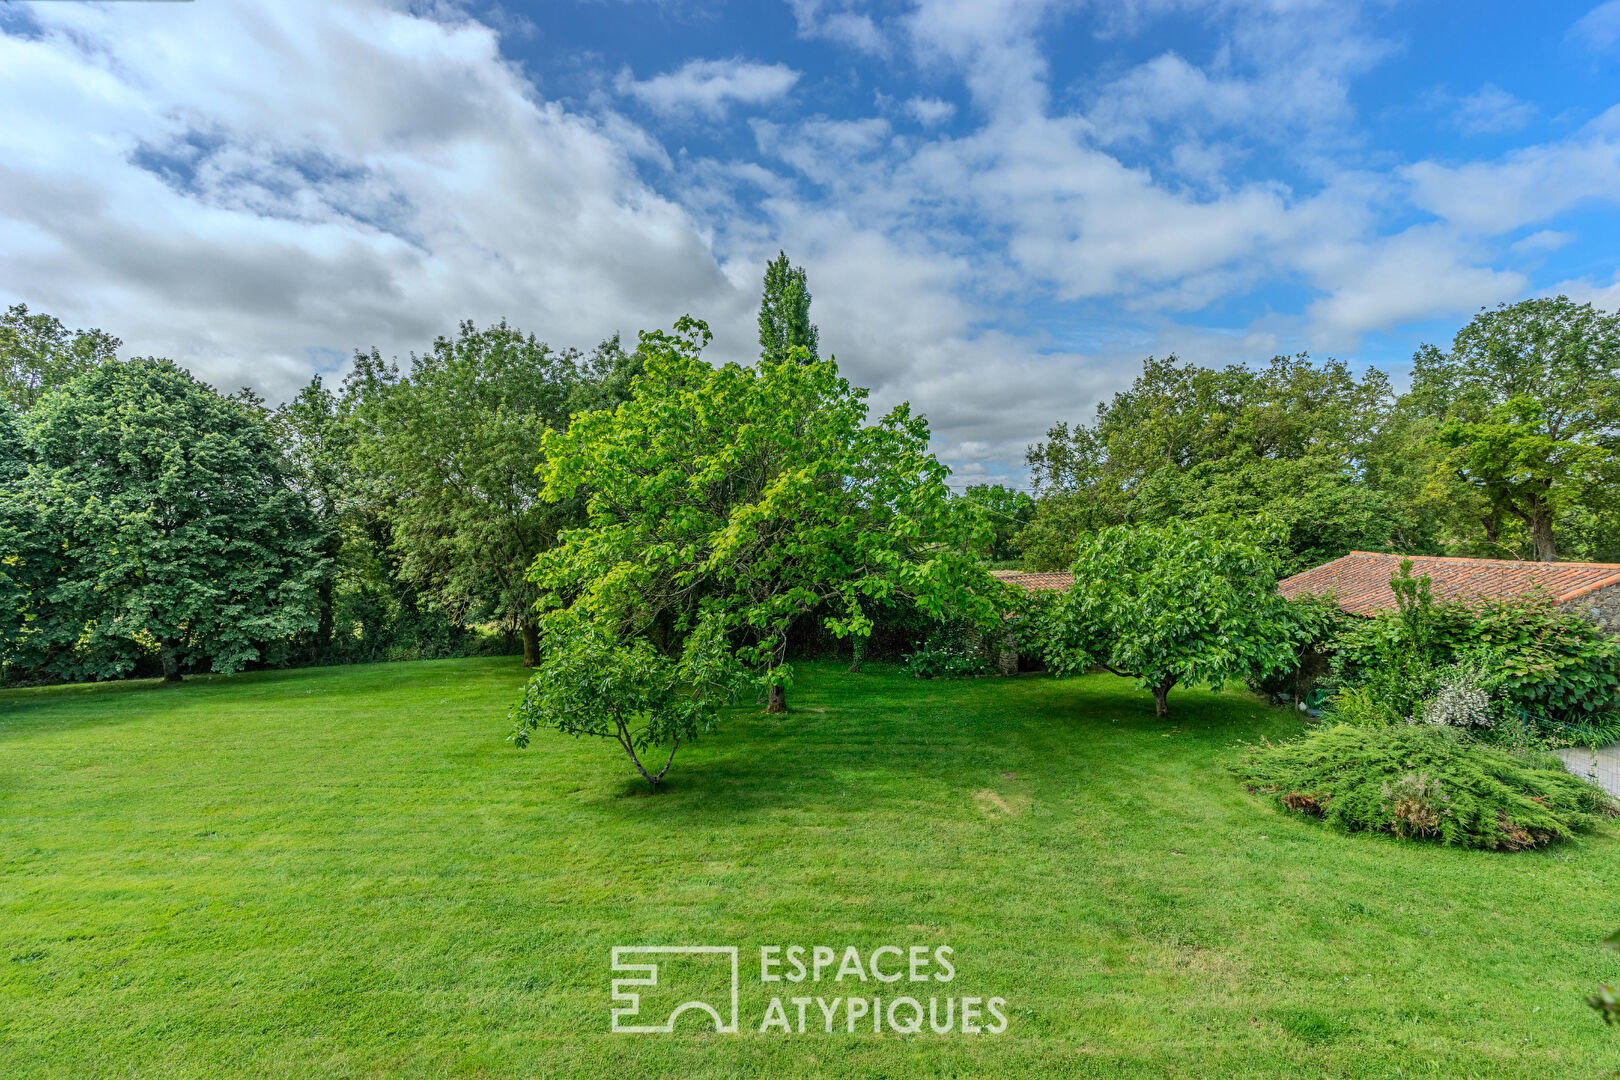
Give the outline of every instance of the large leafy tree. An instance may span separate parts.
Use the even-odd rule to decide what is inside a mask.
[[[1386,377],[1374,370],[1357,378],[1341,360],[1314,362],[1304,355],[1275,357],[1259,371],[1238,364],[1219,370],[1150,357],[1131,388],[1100,404],[1093,425],[1054,425],[1046,440],[1031,447],[1027,457],[1040,506],[1020,542],[1027,563],[1038,570],[1065,565],[1073,558],[1075,538],[1084,530],[1120,523],[1150,523],[1215,514],[1264,515],[1276,524],[1287,571],[1336,557],[1353,548],[1427,547],[1426,521],[1405,488],[1375,482],[1393,473],[1383,464],[1392,442],[1394,397]]]
[[[778,258],[768,264],[764,277],[761,304],[758,316],[759,334],[762,360],[767,363],[778,363],[787,360],[795,348],[803,349],[806,362],[818,360],[818,329],[810,322],[809,313],[811,298],[804,269],[792,266],[784,252],[779,252]]]
[[[0,407],[0,654],[10,653],[20,639],[28,616],[30,576],[46,553],[38,549],[48,546],[48,539],[37,525],[35,509],[23,489],[28,470],[26,450],[17,418],[10,409]]]
[[[306,500],[290,485],[286,464],[262,415],[250,403],[222,397],[166,359],[105,363],[41,399],[26,420],[25,438],[30,457],[27,474],[11,491],[33,511],[33,558],[25,568],[28,620],[20,641],[25,660],[70,678],[124,675],[153,646],[159,651],[166,679],[178,680],[181,666],[206,664],[218,672],[234,672],[260,656],[263,645],[314,627],[317,591],[328,568]]]
[[[714,368],[699,357],[711,337],[704,323],[682,318],[672,334],[647,332],[640,343],[646,365],[629,400],[616,407],[577,415],[568,431],[545,435],[547,499],[588,498],[588,521],[535,561],[532,578],[543,591],[543,607],[566,607],[625,636],[649,636],[670,651],[705,617],[717,618],[764,675],[771,711],[784,710],[791,671],[784,663],[789,627],[814,612],[837,635],[865,636],[872,628],[863,601],[906,601],[935,616],[957,613],[989,626],[1000,618],[999,586],[981,567],[969,547],[986,539],[981,521],[946,489],[947,470],[929,453],[927,425],[904,404],[869,426],[864,392],[841,378],[835,361],[811,361],[801,348],[782,361]]]
[[[319,373],[292,398],[282,404],[273,414],[274,427],[288,462],[292,482],[308,501],[319,531],[322,555],[330,561],[335,572],[323,578],[318,593],[318,619],[314,643],[315,658],[327,656],[333,643],[336,587],[342,564],[346,518],[354,505],[357,486],[353,466],[356,437],[355,425],[348,423],[340,398],[325,386]]]
[[[997,484],[979,484],[966,487],[961,496],[981,514],[991,533],[991,538],[981,553],[993,563],[1015,558],[1019,536],[1028,525],[1034,513],[1035,501],[1029,494]]]
[[[356,357],[354,420],[359,432],[355,457],[387,519],[401,574],[460,624],[491,620],[521,631],[527,665],[538,660],[537,591],[524,575],[529,566],[581,512],[577,501],[541,499],[544,433],[567,428],[571,412],[595,407],[624,390],[634,363],[612,339],[587,358],[573,350],[556,351],[504,322],[483,329],[464,322],[455,337],[437,339],[429,353],[414,357],[403,373],[374,352]]]
[[[1039,635],[1047,664],[1061,675],[1099,665],[1118,675],[1138,679],[1153,695],[1158,716],[1169,715],[1168,695],[1176,685],[1203,684],[1217,690],[1230,679],[1278,672],[1292,665],[1305,622],[1275,591],[1279,568],[1269,543],[1225,520],[1208,518],[1196,522],[1174,521],[1154,526],[1113,526],[1083,535],[1079,541],[1072,588],[1059,596],[1042,620]]]
[[[1459,500],[1474,502],[1491,543],[1504,517],[1522,523],[1537,561],[1557,559],[1556,526],[1561,515],[1578,502],[1589,507],[1609,503],[1620,470],[1620,316],[1560,297],[1528,300],[1483,311],[1457,334],[1448,352],[1427,344],[1414,356],[1413,387],[1407,403],[1418,415],[1434,420],[1433,439],[1446,452],[1439,465],[1461,490]]]
[[[44,313],[30,313],[25,304],[10,306],[0,318],[0,401],[21,413],[30,410],[46,391],[113,359],[121,341],[99,329],[69,330],[56,318]]]

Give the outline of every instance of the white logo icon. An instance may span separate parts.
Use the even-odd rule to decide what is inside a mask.
[[[736,1033],[738,1029],[738,948],[734,946],[614,946],[611,955],[611,970],[639,973],[641,977],[614,979],[611,984],[612,999],[616,1004],[612,1009],[612,1031],[618,1033],[673,1033],[676,1020],[686,1010],[695,1009],[708,1013],[714,1020],[716,1033]],[[622,1024],[622,1020],[639,1018],[640,994],[623,988],[640,986],[655,987],[659,986],[659,966],[656,962],[628,963],[623,959],[629,955],[718,954],[729,956],[730,966],[729,1023],[713,1005],[701,1000],[688,1001],[676,1006],[662,1025]]]

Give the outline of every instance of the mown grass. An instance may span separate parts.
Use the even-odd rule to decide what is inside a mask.
[[[1242,696],[1177,692],[1171,722],[1154,719],[1149,698],[1111,677],[919,683],[881,669],[859,676],[808,664],[781,719],[740,709],[723,732],[678,756],[668,793],[647,798],[613,745],[544,735],[525,753],[502,742],[522,669],[503,658],[270,673],[215,680],[0,691],[0,1077],[795,1077],[1597,1077],[1620,1065],[1620,1041],[1581,1000],[1599,980],[1620,975],[1620,959],[1595,942],[1620,923],[1620,830],[1606,829],[1539,854],[1496,855],[1339,834],[1247,795],[1223,767],[1238,742],[1293,735],[1299,720]],[[754,977],[760,944],[952,945],[958,974],[950,992],[1005,996],[1012,1024],[1002,1036],[757,1033],[767,994]],[[742,1034],[610,1035],[609,948],[654,943],[743,945]]]

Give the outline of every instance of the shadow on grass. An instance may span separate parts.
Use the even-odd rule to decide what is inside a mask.
[[[1299,719],[1238,689],[1219,694],[1190,690],[1173,697],[1171,718],[1155,717],[1151,696],[1113,675],[920,682],[883,669],[852,675],[825,665],[803,665],[786,715],[770,716],[747,705],[733,708],[716,733],[680,751],[657,799],[634,774],[600,786],[592,803],[605,815],[660,823],[742,821],[801,808],[833,813],[858,805],[868,812],[892,801],[897,813],[923,799],[971,813],[977,793],[1034,785],[1033,798],[1052,799],[1077,786],[1109,787],[1124,775],[1161,789],[1187,783],[1191,775],[1211,785],[1233,785],[1222,762],[1236,740],[1289,737],[1301,729]],[[610,742],[601,748],[604,761],[631,768]]]

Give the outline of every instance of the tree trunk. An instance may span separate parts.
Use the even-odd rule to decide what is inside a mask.
[[[173,645],[164,642],[160,647],[160,655],[164,681],[174,683],[182,682],[182,677],[179,671],[178,664]]]
[[[316,633],[315,655],[311,659],[316,662],[330,662],[330,652],[334,636],[334,589],[331,577],[326,577],[318,589],[318,623]]]
[[[1557,562],[1556,547],[1551,514],[1545,506],[1539,505],[1533,510],[1530,529],[1535,561],[1546,562]]]
[[[1169,678],[1159,685],[1154,687],[1152,691],[1155,703],[1156,716],[1162,718],[1169,717],[1168,700],[1168,693],[1175,683],[1174,678]]]
[[[849,669],[849,673],[861,673],[867,653],[868,638],[864,636],[854,636],[852,640],[852,659]]]
[[[539,663],[538,644],[538,629],[536,620],[528,619],[522,622],[521,629],[523,648],[523,662],[525,667],[534,667]]]
[[[783,713],[787,710],[785,695],[785,688],[779,685],[771,685],[768,690],[766,709],[766,713]]]
[[[655,775],[649,773],[634,751],[633,742],[626,725],[621,720],[617,725],[618,733],[615,737],[620,743],[633,765],[655,791],[669,770],[679,745],[679,737],[675,738],[672,742],[669,754],[662,769]]]

